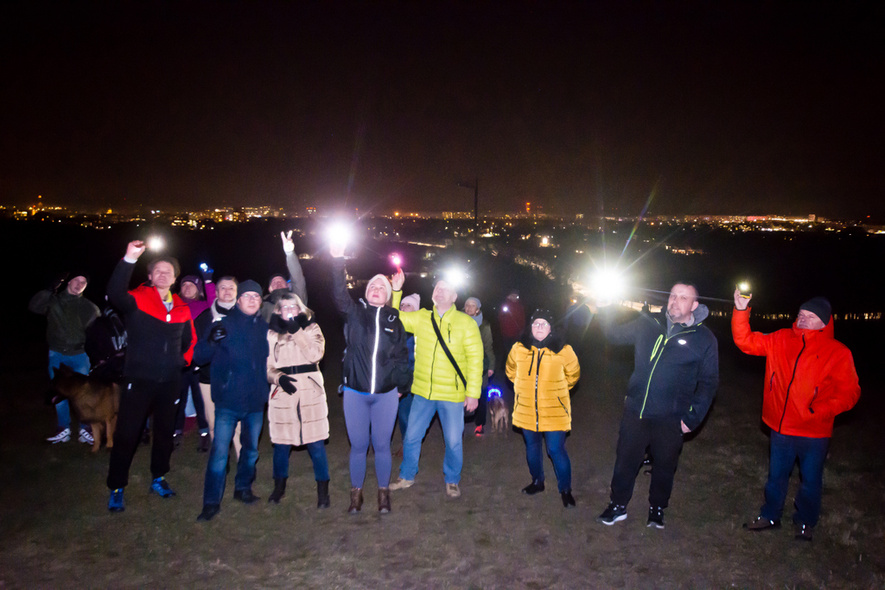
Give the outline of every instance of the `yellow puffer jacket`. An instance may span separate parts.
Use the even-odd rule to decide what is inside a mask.
[[[537,432],[552,431],[569,431],[571,427],[571,411],[569,390],[574,387],[580,376],[579,361],[570,345],[565,345],[557,353],[546,347],[539,349],[534,346],[527,348],[523,343],[517,342],[512,348],[506,361],[506,375],[514,384],[515,400],[512,421],[514,426]]]
[[[413,312],[400,312],[400,320],[407,331],[415,335],[415,365],[411,392],[434,401],[462,402],[468,397],[479,399],[481,394],[484,351],[479,328],[472,317],[452,307],[441,318],[435,306],[432,310],[423,309]],[[437,323],[449,349],[459,366],[467,382],[466,390],[439,342],[431,322],[431,314],[435,315]],[[393,306],[398,308],[401,292],[394,292]]]

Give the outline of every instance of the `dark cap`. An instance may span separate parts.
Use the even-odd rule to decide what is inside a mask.
[[[802,304],[799,309],[808,311],[815,314],[826,326],[829,322],[831,317],[832,310],[830,302],[824,297],[820,296],[811,299]]]
[[[250,279],[238,284],[238,297],[248,292],[256,292],[259,296],[263,296],[263,291],[261,286],[255,281]]]
[[[538,319],[542,319],[546,321],[551,327],[554,325],[554,321],[553,314],[549,310],[545,309],[536,309],[531,318],[531,323]]]

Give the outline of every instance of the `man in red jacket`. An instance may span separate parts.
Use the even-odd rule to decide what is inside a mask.
[[[758,517],[743,526],[752,531],[779,528],[791,473],[797,458],[800,466],[801,483],[795,499],[796,512],[793,517],[797,540],[811,540],[813,527],[817,524],[821,505],[823,468],[835,416],[852,408],[859,399],[860,389],[852,355],[846,346],[834,339],[833,320],[829,301],[822,297],[816,297],[802,304],[793,328],[782,329],[770,334],[751,331],[749,324],[749,299],[736,290],[734,294],[735,307],[732,319],[732,332],[735,343],[744,353],[766,357],[766,374],[763,404],[763,421],[771,430],[769,475],[765,488],[765,502]]]

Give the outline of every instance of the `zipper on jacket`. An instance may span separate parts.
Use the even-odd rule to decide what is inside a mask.
[[[649,360],[654,359],[654,363],[650,372],[646,387],[645,394],[639,416],[642,419],[646,405],[650,387],[654,372],[659,361],[662,356],[667,344],[669,340],[676,336],[693,333],[697,330],[683,330],[676,333],[672,336],[664,337],[663,335],[659,335],[654,347],[652,355]],[[657,358],[655,358],[655,354],[657,354]]]
[[[784,402],[784,406],[782,416],[780,420],[777,432],[781,433],[782,426],[785,416],[789,399],[791,386],[794,380],[799,361],[803,353],[806,346],[805,335],[804,333],[802,337],[803,344],[794,364],[792,375],[786,391],[786,396]]]
[[[374,394],[376,387],[376,375],[377,357],[380,335],[380,315],[382,308],[380,307],[376,307],[375,320],[375,333],[372,357],[371,384],[370,393]]]
[[[537,366],[535,372],[534,400],[536,420],[536,432],[539,432],[539,418],[538,395],[538,390],[540,366],[541,360],[545,352],[538,350]],[[531,368],[534,363],[534,346],[532,352],[532,361],[530,364],[529,375],[531,375]]]

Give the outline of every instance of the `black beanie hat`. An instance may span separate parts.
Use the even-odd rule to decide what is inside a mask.
[[[802,304],[799,309],[808,311],[815,314],[826,326],[830,321],[832,310],[830,302],[824,297],[819,296],[811,299]]]
[[[239,283],[237,293],[238,293],[238,297],[248,292],[256,292],[259,296],[263,296],[263,291],[261,286],[255,281],[250,279]]]
[[[552,328],[554,324],[553,314],[548,309],[536,309],[531,318],[531,324],[537,319],[542,319],[546,321]]]

